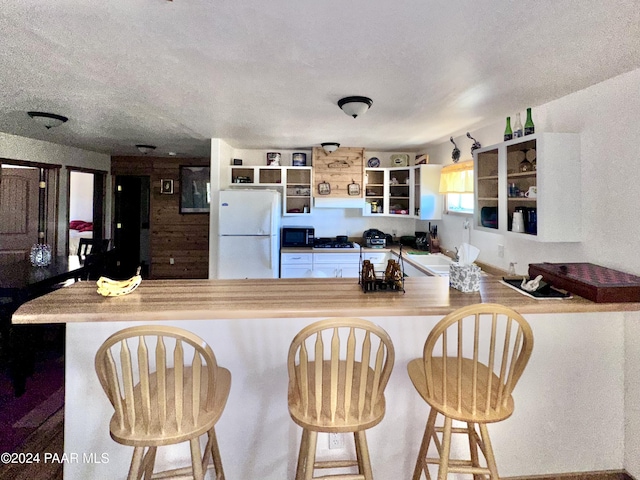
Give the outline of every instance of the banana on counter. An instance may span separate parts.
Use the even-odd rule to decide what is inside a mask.
[[[98,288],[96,292],[104,296],[119,296],[128,294],[134,291],[140,284],[142,280],[140,273],[142,267],[138,267],[135,275],[126,280],[113,280],[107,277],[101,276],[96,283]]]

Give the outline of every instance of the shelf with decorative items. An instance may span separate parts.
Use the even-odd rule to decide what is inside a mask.
[[[581,216],[581,187],[579,134],[536,133],[477,150],[474,155],[476,176],[476,195],[475,228],[547,242],[576,242],[582,240]]]
[[[312,204],[312,167],[284,167],[285,179],[285,191],[283,197],[283,215],[304,215],[310,213]]]
[[[426,164],[406,167],[365,168],[365,196],[366,204],[362,211],[364,216],[400,216],[410,218],[428,219],[433,220],[441,219],[442,211],[442,196],[438,193],[441,165],[433,165]]]
[[[307,215],[311,214],[313,196],[312,187],[312,167],[300,166],[232,166],[231,171],[231,187],[265,187],[282,189],[283,207],[283,215]]]
[[[363,215],[381,215],[388,211],[388,204],[387,197],[385,193],[388,174],[385,168],[365,168],[365,206],[363,210]]]
[[[414,172],[412,168],[406,167],[401,168],[393,167],[388,169],[389,179],[388,183],[389,199],[389,215],[413,215],[414,201],[412,187],[414,180],[413,176]]]

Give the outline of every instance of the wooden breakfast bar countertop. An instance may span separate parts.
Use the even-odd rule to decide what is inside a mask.
[[[35,299],[21,306],[13,316],[13,323],[22,324],[168,320],[329,317],[334,316],[412,316],[445,315],[460,307],[476,303],[499,303],[510,307],[523,314],[639,311],[640,303],[595,303],[581,297],[559,300],[534,300],[501,283],[498,277],[482,276],[480,292],[466,293],[450,288],[446,277],[408,277],[405,281],[405,293],[385,291],[363,293],[357,279],[350,278],[268,279],[242,280],[144,280],[134,293],[120,297],[102,297],[96,291],[95,281],[83,281]]]

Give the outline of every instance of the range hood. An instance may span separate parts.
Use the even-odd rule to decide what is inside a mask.
[[[314,208],[356,208],[361,209],[365,207],[365,199],[361,197],[314,197]]]

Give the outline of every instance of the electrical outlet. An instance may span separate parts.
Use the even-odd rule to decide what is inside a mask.
[[[392,229],[392,233],[393,237],[396,237],[397,235],[397,231],[396,229]]]
[[[504,258],[504,245],[498,244],[498,257],[500,258]]]
[[[174,259],[172,256],[169,260],[170,265],[174,265],[175,261],[174,263]]]
[[[343,434],[339,433],[329,433],[329,449],[342,449],[345,447]]]

